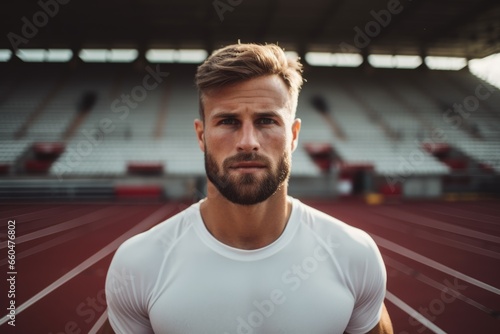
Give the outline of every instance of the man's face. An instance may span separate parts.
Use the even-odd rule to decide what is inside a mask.
[[[285,184],[289,176],[291,165],[291,153],[296,147],[301,120],[293,120],[291,107],[292,103],[285,84],[278,76],[264,76],[223,88],[203,97],[205,121],[195,120],[195,127],[198,137],[199,144],[205,155],[205,166],[208,179],[225,198],[234,203],[244,205],[252,205],[266,200]]]

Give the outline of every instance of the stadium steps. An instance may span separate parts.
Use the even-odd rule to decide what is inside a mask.
[[[315,109],[321,117],[330,128],[332,132],[336,138],[342,140],[346,140],[347,137],[345,132],[341,126],[337,121],[335,116],[331,113],[331,109],[326,100],[322,95],[315,95],[311,97],[310,102]]]
[[[356,102],[366,114],[370,121],[380,127],[388,138],[392,140],[399,140],[400,134],[395,130],[387,123],[383,117],[375,108],[371,106],[370,102],[365,99],[359,92],[350,85],[351,84],[346,82],[338,86],[343,88],[344,92]]]
[[[326,123],[327,124],[328,124],[336,138],[340,140],[347,140],[348,138],[346,133],[336,119],[335,116],[328,113],[329,114],[324,114],[322,115]]]
[[[168,108],[170,89],[165,89],[159,105],[158,113],[156,119],[153,136],[156,140],[162,137],[164,133],[165,129],[165,125],[169,109]],[[167,87],[169,88],[168,84]]]
[[[412,104],[405,98],[395,89],[394,85],[388,84],[386,81],[384,87],[388,95],[395,101],[401,105],[404,109],[410,113],[412,118],[413,118],[419,123],[418,127],[423,127],[426,131],[431,132],[434,128],[431,122],[427,119],[425,117],[422,113],[417,110],[413,104]]]
[[[494,127],[497,121],[489,115],[485,107],[487,106],[475,96],[477,85],[474,87],[464,87],[459,84],[457,80],[452,80],[447,71],[439,76],[435,76],[433,83],[434,87],[442,86],[442,95],[448,100],[449,108],[455,108],[455,105],[461,105],[464,115],[460,115],[463,122],[461,125],[477,139],[484,140],[498,132]],[[476,105],[467,105],[471,101],[475,101],[479,103]]]
[[[18,162],[28,149],[31,143],[27,140],[15,140],[12,139],[8,140],[1,140],[2,148],[0,151],[0,175],[9,176],[15,174],[16,170],[16,166],[18,166]]]
[[[406,108],[407,104],[391,95],[391,91],[395,91],[394,87],[389,87],[389,82],[397,83],[399,87],[404,81],[403,72],[387,70],[382,71],[374,71],[367,75],[355,85],[359,93],[368,101],[372,108],[376,108],[379,114],[388,125],[392,129],[396,132],[397,136],[396,142],[408,138],[417,138],[420,133],[424,133],[426,129],[424,125],[418,119],[414,117],[413,113]]]
[[[449,85],[453,87],[463,96],[473,95],[478,86],[483,85],[488,87],[494,91],[490,94],[499,93],[497,89],[490,86],[486,83],[482,82],[478,79],[474,84],[473,81],[470,77],[470,83],[473,83],[473,85],[466,84],[463,79],[463,77],[472,75],[469,73],[465,74],[465,73],[458,72],[456,73],[444,73],[442,77],[446,82]],[[499,112],[489,104],[487,102],[488,99],[480,102],[480,108],[484,110],[488,116],[493,117],[497,122],[500,121],[500,112]],[[491,93],[488,91],[483,92]]]
[[[476,90],[481,86],[480,94],[486,93],[490,95],[484,99],[479,99],[479,107],[471,112],[470,113],[470,118],[474,119],[479,124],[481,133],[486,137],[496,138],[500,139],[500,110],[497,105],[492,104],[489,102],[500,103],[500,93],[498,89],[493,87],[477,78],[477,80],[469,73],[461,72],[448,73],[444,73],[443,78],[447,84],[453,87],[464,97],[477,95]]]
[[[85,119],[88,115],[87,113],[77,113],[64,132],[61,139],[65,141],[69,140],[76,132],[79,127],[84,123]]]
[[[81,126],[93,108],[97,98],[97,94],[92,92],[85,92],[81,99],[80,105],[78,111],[68,125],[61,137],[62,141],[66,141],[72,137],[80,126]]]
[[[492,94],[486,100],[482,101],[482,104],[487,106],[487,109],[493,113],[495,118],[500,117],[500,88],[495,87],[483,80],[477,77],[469,72],[463,71],[451,73],[447,74],[452,76],[454,80],[458,81],[462,86],[470,90],[468,91],[473,91],[480,85],[485,86]]]
[[[439,80],[439,76],[434,73],[426,72],[425,75],[415,76],[415,80],[410,81],[413,85],[415,89],[419,91],[433,101],[436,106],[438,106],[438,110],[443,114],[448,110],[453,108],[453,103],[461,103],[464,97],[460,97],[456,96],[452,97],[448,96],[445,101],[443,98],[444,92],[447,85],[443,84],[438,85],[435,80]],[[466,118],[461,117],[459,129],[471,138],[478,139],[482,138],[475,125],[473,124]],[[435,94],[439,91],[439,96]]]
[[[55,84],[45,97],[36,108],[29,116],[26,120],[17,131],[15,134],[15,139],[20,139],[26,136],[27,133],[40,116],[43,114],[47,107],[56,97],[66,84],[70,77],[68,73],[64,73]]]
[[[65,150],[65,144],[58,142],[34,142],[26,147],[26,148],[22,154],[20,154],[16,162],[16,166],[14,173],[18,175],[47,175],[51,166]]]

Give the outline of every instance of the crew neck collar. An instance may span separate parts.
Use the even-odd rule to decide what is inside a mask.
[[[235,260],[244,261],[256,261],[273,255],[286,246],[293,236],[296,231],[300,221],[299,206],[299,201],[289,196],[288,198],[292,205],[291,213],[287,223],[281,235],[274,241],[270,244],[261,248],[250,250],[236,248],[223,243],[214,237],[207,229],[203,221],[200,210],[200,205],[204,200],[200,201],[193,206],[195,217],[194,227],[201,240],[211,249],[222,256]]]

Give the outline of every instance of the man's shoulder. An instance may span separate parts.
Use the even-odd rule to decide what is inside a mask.
[[[344,274],[349,281],[356,282],[358,277],[364,277],[368,271],[372,275],[379,275],[383,270],[383,261],[381,257],[380,252],[373,238],[366,232],[361,229],[351,225],[321,211],[307,205],[303,204],[301,211],[301,226],[304,231],[312,236],[330,255],[333,261],[336,261],[341,267],[345,269]]]
[[[138,264],[144,264],[144,262],[153,263],[162,260],[163,255],[181,239],[186,232],[191,228],[196,219],[196,212],[198,204],[193,205],[149,229],[128,239],[120,245],[115,255],[116,260],[124,259],[129,265]]]
[[[372,238],[368,233],[361,229],[351,225],[343,221],[313,207],[305,203],[299,202],[301,214],[300,219],[302,224],[320,239],[326,239],[330,244],[333,243],[354,250],[351,248],[361,249],[372,248],[375,244]]]

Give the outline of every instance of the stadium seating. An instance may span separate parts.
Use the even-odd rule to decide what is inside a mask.
[[[204,175],[203,155],[198,148],[193,128],[193,119],[198,117],[198,100],[193,81],[194,65],[162,65],[170,74],[163,83],[150,90],[141,88],[146,71],[131,64],[82,64],[74,68],[66,64],[31,64],[27,67],[19,64],[20,71],[11,70],[0,81],[0,137],[2,148],[0,159],[2,174],[15,175],[18,169],[11,167],[25,163],[26,152],[34,142],[64,142],[66,149],[49,168],[52,177],[117,177],[135,173],[137,165],[162,166],[154,175]],[[305,70],[306,83],[299,99],[297,117],[302,119],[300,145],[294,154],[292,176],[319,176],[326,170],[314,162],[306,148],[311,145],[329,145],[337,164],[332,163],[331,167],[353,165],[373,165],[373,172],[380,176],[403,175],[422,176],[451,174],[452,165],[458,166],[460,162],[443,161],[424,146],[446,143],[484,170],[500,172],[500,99],[498,91],[467,72],[373,69],[369,71],[345,68],[311,68]],[[495,92],[480,101],[474,109],[452,123],[447,116],[458,116],[453,111],[453,104],[471,103],[479,86],[482,93]],[[78,104],[84,95],[91,91],[97,99],[86,113],[79,115]],[[321,95],[330,108],[326,113],[318,113],[311,103],[311,97]]]

